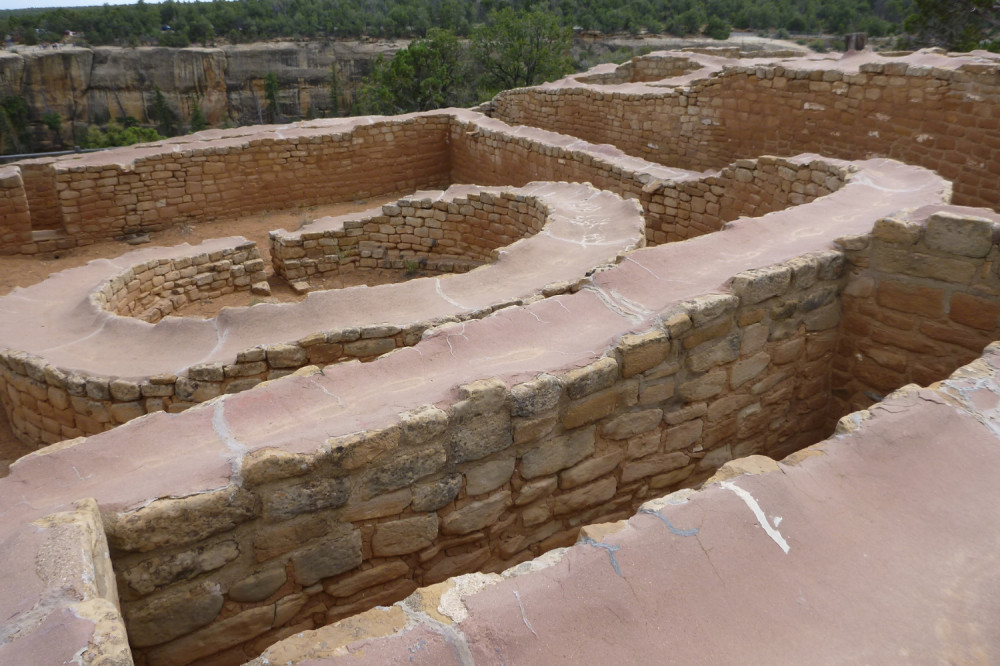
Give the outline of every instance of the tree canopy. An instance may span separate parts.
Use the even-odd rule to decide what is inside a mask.
[[[486,78],[487,86],[498,90],[534,85],[545,80],[557,78],[572,70],[569,54],[571,42],[571,30],[560,26],[554,15],[538,10],[519,12],[507,7],[490,14],[486,23],[474,27],[471,38],[472,55]]]

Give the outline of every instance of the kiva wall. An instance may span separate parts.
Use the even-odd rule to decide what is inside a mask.
[[[949,58],[940,57],[940,66],[894,62],[863,62],[855,74],[838,70],[833,62],[829,68],[795,69],[795,65],[735,65],[680,86],[633,91],[599,87],[529,88],[501,92],[495,99],[495,117],[511,124],[522,124],[575,136],[594,143],[609,143],[630,154],[660,163],[693,169],[721,168],[735,157],[752,157],[764,154],[787,155],[810,152],[849,160],[878,155],[933,169],[955,183],[955,203],[973,206],[994,206],[1000,197],[1000,120],[996,116],[1000,78],[995,65],[966,64],[948,70]]]

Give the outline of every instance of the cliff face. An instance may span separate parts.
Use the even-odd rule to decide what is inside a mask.
[[[30,107],[32,121],[38,122],[44,113],[58,111],[67,129],[74,123],[91,124],[129,116],[150,123],[150,110],[157,87],[183,123],[190,118],[193,107],[197,103],[209,124],[259,122],[265,105],[264,80],[271,71],[279,80],[281,113],[292,118],[328,114],[331,71],[336,62],[340,88],[346,104],[380,53],[389,57],[407,44],[403,41],[357,42],[328,43],[263,43],[212,48],[177,49],[160,47],[119,48],[115,47],[39,49],[34,47],[19,53],[0,52],[0,96],[13,95],[23,97]]]

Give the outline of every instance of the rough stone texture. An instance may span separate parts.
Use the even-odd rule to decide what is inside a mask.
[[[951,189],[932,173],[879,158],[849,163],[813,155],[731,161],[731,151],[795,153],[818,137],[852,157],[879,147],[882,136],[856,140],[835,103],[850,104],[852,91],[945,88],[943,106],[928,105],[931,118],[958,112],[948,94],[992,95],[994,84],[977,59],[924,53],[898,64],[862,54],[835,61],[722,67],[716,56],[672,56],[692,78],[666,87],[627,81],[610,93],[574,83],[502,95],[496,109],[507,114],[512,99],[587,102],[577,124],[585,132],[594,107],[609,137],[642,112],[650,123],[617,143],[640,155],[655,141],[712,173],[691,174],[529,127],[516,129],[466,111],[421,114],[393,120],[326,121],[250,135],[222,134],[226,148],[199,139],[49,164],[56,186],[77,193],[90,174],[136,172],[135,195],[194,184],[200,159],[285,160],[273,183],[231,205],[251,211],[314,191],[350,198],[361,196],[357,182],[401,188],[434,182],[524,183],[540,177],[595,184],[562,190],[540,182],[517,194],[504,188],[414,196],[372,216],[421,219],[429,237],[436,221],[472,220],[496,250],[515,240],[505,225],[538,231],[535,202],[548,192],[575,222],[603,208],[599,187],[636,201],[614,200],[625,220],[642,206],[647,225],[623,230],[627,259],[601,249],[603,262],[590,276],[534,284],[500,295],[485,269],[457,288],[443,277],[409,281],[410,291],[381,290],[380,311],[398,301],[410,315],[327,330],[301,312],[320,312],[330,305],[315,293],[287,319],[259,306],[237,327],[207,325],[204,345],[231,345],[219,359],[114,351],[141,372],[80,374],[46,356],[0,351],[4,403],[16,427],[41,442],[43,433],[73,436],[105,430],[133,407],[177,410],[200,392],[224,394],[182,414],[152,414],[104,434],[64,442],[20,460],[0,486],[6,589],[0,600],[8,651],[40,640],[30,611],[62,578],[38,573],[40,541],[30,524],[79,497],[96,497],[121,575],[149,563],[194,562],[216,544],[236,540],[240,557],[146,594],[121,585],[124,615],[159,643],[136,649],[138,658],[242,660],[268,644],[472,569],[543,566],[532,558],[572,543],[585,523],[623,520],[648,498],[703,481],[731,459],[762,453],[776,459],[826,437],[845,410],[911,380],[929,385],[976,356],[995,335],[995,245],[982,255],[982,219],[995,229],[995,213],[945,205]],[[798,567],[809,533],[835,536],[824,507],[805,499],[771,505],[761,494],[762,519],[730,488],[734,504],[633,518],[624,530],[587,529],[588,538],[554,574],[583,571],[588,591],[568,598],[663,600],[667,588],[739,572],[727,589],[750,587],[747,600],[776,591],[774,576],[746,577],[746,567],[765,562],[770,572]],[[972,378],[953,392],[903,390],[884,412],[932,410],[961,436],[958,444],[934,447],[934,482],[964,463],[954,450],[991,437],[990,362],[981,359],[955,376]],[[341,345],[390,339],[404,348],[367,363],[342,363],[267,382],[254,390],[232,395],[232,382],[260,382],[292,368],[261,368],[274,344],[302,348],[308,363]],[[551,585],[539,597],[506,593],[485,625],[515,627],[523,644],[545,651],[556,627],[529,635],[561,613],[534,614],[542,600],[570,606]],[[919,518],[897,523],[878,513],[877,545],[890,544],[905,526],[937,523],[913,543],[966,544],[936,534],[974,523],[973,542],[982,545],[986,516],[968,523],[966,501],[953,514],[929,516],[912,496],[895,510],[922,509]],[[575,225],[553,214],[532,255],[497,250],[497,265],[519,261],[543,269],[609,240],[561,235]],[[816,465],[809,483],[833,479],[822,500],[852,496],[851,516],[890,500],[879,481],[853,495],[843,484],[871,482],[855,465],[846,476]],[[279,236],[288,270],[317,267],[333,255],[307,252],[365,227]],[[669,572],[672,581],[626,587],[639,561],[622,545],[644,520],[657,537],[657,569],[641,566],[639,575]],[[85,209],[66,203],[68,225],[92,221],[94,238],[125,218],[98,198]],[[121,316],[112,327],[129,334],[154,329],[165,349],[198,324],[167,319],[151,327]],[[167,637],[150,635],[153,615],[162,611],[175,632],[186,592],[208,622]],[[838,118],[838,131],[798,133],[781,115],[756,112],[784,98],[796,119]],[[916,143],[911,130],[886,145],[925,160],[956,123],[947,122]],[[240,584],[262,571],[288,571],[288,579],[261,601],[240,601]],[[791,556],[772,563],[752,548],[766,523],[790,536]],[[804,614],[798,601],[786,622],[806,622],[801,634],[830,636],[848,614]],[[94,642],[69,601],[45,617],[73,629],[74,653]],[[702,577],[661,566],[666,549],[696,547],[678,566],[706,562],[704,543],[717,545]],[[819,547],[799,574],[814,599],[817,563],[826,571],[851,559]],[[994,182],[965,167],[957,191],[989,200]],[[503,476],[485,465],[514,458],[510,480],[473,498],[468,486]],[[18,320],[17,334],[60,350],[59,326],[33,328]],[[719,626],[731,603],[693,624],[739,632],[743,616]],[[944,220],[928,241],[928,219],[940,212],[973,222],[952,233]],[[255,173],[229,163],[217,166],[222,189]],[[938,597],[905,605],[907,619],[945,606]],[[346,479],[343,493],[314,492],[313,479]],[[827,95],[835,113],[803,108],[802,97]],[[774,628],[765,630],[771,658],[797,661],[816,652],[774,655]],[[929,571],[892,589],[908,591],[940,576]],[[416,534],[419,550],[378,558]],[[890,115],[916,106],[895,99],[874,112]],[[418,528],[437,520],[442,533],[426,544]],[[692,588],[677,598],[713,601],[711,590]],[[649,627],[642,614],[628,616],[625,632]],[[592,607],[588,611],[602,628],[619,620]],[[744,139],[728,134],[748,121],[759,131]],[[925,623],[911,636],[940,636],[937,624]],[[366,245],[357,258],[377,262],[378,247]],[[339,168],[365,162],[353,182]],[[186,213],[170,203],[162,214],[181,221]],[[572,102],[549,117],[575,119]],[[169,366],[151,373],[142,365],[154,357]],[[18,225],[17,177],[8,179]],[[816,508],[817,516],[797,516],[787,506]],[[741,647],[762,632],[728,636]],[[447,599],[435,619],[461,610]],[[249,584],[255,597],[277,582]],[[911,481],[888,473],[894,491]],[[868,528],[835,521],[849,535]],[[184,165],[153,175],[170,158]],[[194,261],[225,266],[208,252]],[[889,601],[878,617],[901,615]],[[936,487],[925,471],[917,488]],[[138,221],[158,224],[159,211]]]

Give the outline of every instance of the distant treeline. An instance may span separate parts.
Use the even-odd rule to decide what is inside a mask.
[[[561,25],[588,31],[669,33],[680,36],[699,33],[709,24],[730,26],[737,29],[836,34],[861,31],[875,37],[897,33],[920,0],[551,0],[539,4],[534,0],[282,0],[214,0],[210,2],[166,2],[151,5],[139,0],[135,5],[43,10],[13,10],[0,13],[0,34],[24,44],[59,41],[67,30],[82,34],[87,44],[98,45],[141,45],[186,46],[193,43],[207,44],[218,38],[237,43],[282,38],[424,37],[430,28],[442,28],[464,38],[492,12],[508,7],[516,10],[539,9],[555,16]]]

